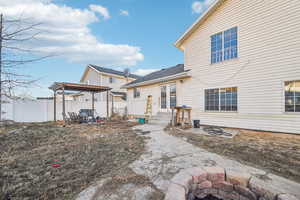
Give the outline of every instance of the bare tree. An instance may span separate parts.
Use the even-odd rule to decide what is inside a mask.
[[[36,42],[38,36],[42,31],[38,28],[42,23],[32,23],[25,19],[5,19],[1,13],[0,16],[0,121],[2,120],[1,116],[2,112],[2,96],[12,97],[14,90],[21,87],[26,88],[30,87],[37,80],[33,80],[31,76],[25,75],[20,73],[20,69],[25,66],[29,64],[43,59],[50,56],[42,56],[41,52],[39,52],[31,48],[32,43]]]

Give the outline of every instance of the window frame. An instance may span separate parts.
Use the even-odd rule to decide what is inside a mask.
[[[223,32],[218,32],[220,33],[217,33],[213,35],[211,35],[211,60],[211,64],[214,64],[222,62],[224,57],[223,54],[224,54],[223,49],[224,49]],[[218,38],[217,38],[220,34],[221,36],[221,49],[218,49],[217,46]],[[216,45],[215,48],[216,48],[214,52],[213,50],[213,46],[214,48],[213,43],[214,42],[213,38],[216,37],[216,42],[215,40]],[[215,56],[215,61],[213,58],[213,54],[217,54]],[[220,54],[221,52],[221,58],[219,58]],[[218,61],[216,60],[221,59]]]
[[[109,77],[109,83],[112,83],[110,84],[115,83],[115,78],[113,77]]]
[[[236,86],[232,86],[234,87],[223,87],[209,88],[205,88],[204,91],[204,111],[207,112],[225,113],[238,113],[239,111],[239,105],[238,96],[239,98],[238,91],[238,87]],[[231,110],[222,110],[221,107],[221,90],[223,89],[235,89],[236,91],[236,105],[232,103],[232,96],[231,98],[231,102],[230,107],[231,105]],[[207,103],[206,93],[207,90],[218,90],[218,110],[209,110],[208,111],[206,101]],[[236,106],[236,110],[232,110],[233,106]],[[225,102],[225,106],[226,108],[226,104]]]
[[[140,90],[138,88],[134,88],[133,91],[133,97],[136,98],[140,98]]]
[[[228,61],[236,59],[240,58],[239,57],[239,41],[238,43],[239,35],[239,31],[238,26],[237,26],[230,28],[224,31],[211,35],[210,38],[211,39],[210,42],[210,64],[212,65]],[[225,41],[225,33],[229,31],[233,31],[231,30],[236,29],[236,56],[233,56],[225,57],[225,43],[229,41]],[[221,57],[220,61],[219,59],[218,61],[216,57],[214,60],[213,53],[218,50],[213,51],[213,38],[218,35],[219,35],[221,34],[222,44]],[[231,44],[228,48],[232,51],[232,47]],[[231,40],[233,38],[230,38],[230,45],[234,40]],[[226,50],[228,50],[227,47]],[[231,56],[231,53],[230,54]]]
[[[170,89],[169,93],[170,103],[170,108],[173,108],[177,106],[177,87],[175,82],[174,84],[170,84],[169,89],[170,87],[169,91]],[[172,91],[172,87],[175,91],[173,93]],[[172,97],[174,101],[173,103],[172,101]]]
[[[160,109],[167,109],[168,105],[167,98],[167,85],[163,85],[161,86],[160,87]],[[162,94],[164,93],[165,95],[163,96]],[[164,103],[163,101],[164,99]]]
[[[238,58],[238,26],[231,28],[224,31],[223,34],[223,61],[231,60],[234,59]],[[229,40],[230,41],[226,40],[226,35],[230,31]],[[232,31],[236,32],[236,38],[233,37],[232,32]],[[226,53],[229,48],[229,56],[228,54],[226,58]],[[226,48],[226,43],[229,43],[229,47]],[[235,49],[236,47],[236,52],[232,52],[234,47]],[[231,44],[235,41],[236,44]],[[234,54],[232,53],[236,53],[236,55]]]
[[[296,104],[296,98],[299,97],[300,99],[300,95],[298,96],[296,95],[296,91],[294,91],[293,99],[294,103],[293,102],[294,110],[295,111],[287,111],[287,107],[286,109],[287,103],[286,87],[286,83],[291,82],[293,82],[295,84],[297,82],[299,82],[300,85],[300,80],[285,80],[287,81],[283,81],[283,107],[284,113],[289,114],[298,114],[296,115],[300,114],[300,110],[298,111],[296,111],[296,106],[299,105],[300,107],[300,104]],[[295,87],[295,86],[296,85],[292,86]]]

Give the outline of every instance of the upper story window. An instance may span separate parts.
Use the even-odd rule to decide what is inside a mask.
[[[140,96],[140,90],[136,88],[134,88],[134,98],[139,98]]]
[[[235,27],[220,33],[211,36],[211,62],[212,64],[216,63],[221,62],[224,60],[228,60],[239,57],[238,56],[238,49],[237,44],[238,46],[237,35],[237,31],[238,29],[239,28]]]
[[[115,83],[115,78],[113,77],[109,77],[109,83]]]
[[[211,63],[215,63],[220,62],[223,60],[223,33],[221,33],[211,36]]]
[[[237,58],[237,27],[230,29],[224,32],[224,60],[228,60],[230,59]]]
[[[300,112],[300,81],[287,81],[289,82],[285,82],[285,111],[288,112]]]

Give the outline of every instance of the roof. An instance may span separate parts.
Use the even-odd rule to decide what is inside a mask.
[[[163,69],[158,71],[156,71],[138,79],[127,84],[124,86],[126,87],[140,83],[142,83],[148,81],[159,79],[166,77],[172,76],[178,74],[179,74],[187,71],[184,70],[184,65],[182,64],[178,64],[178,65],[168,68]]]
[[[175,46],[180,49],[182,50],[181,46],[186,39],[201,25],[202,25],[209,16],[216,11],[216,10],[222,3],[226,1],[227,0],[215,0],[213,4],[197,19],[195,23],[191,25],[185,33],[175,42]]]
[[[91,67],[100,72],[106,73],[113,74],[126,77],[126,73],[121,71],[115,70],[114,69],[106,68],[94,65],[88,65]],[[140,76],[133,74],[130,73],[128,77],[136,79],[140,78],[142,76]]]
[[[64,89],[65,90],[77,91],[94,92],[102,92],[111,90],[111,88],[103,86],[91,85],[84,84],[72,83],[60,82],[56,82],[48,88],[55,91]]]
[[[40,100],[53,100],[55,98],[53,97],[38,97],[35,99]]]
[[[112,91],[111,93],[115,96],[126,96],[126,92],[118,92]]]

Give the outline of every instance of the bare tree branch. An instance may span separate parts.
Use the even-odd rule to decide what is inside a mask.
[[[29,19],[20,18],[12,19],[6,19],[5,16],[2,21],[0,38],[1,47],[0,56],[0,71],[1,77],[0,82],[2,91],[0,91],[0,95],[10,96],[16,88],[28,88],[38,80],[33,80],[31,76],[25,75],[19,73],[19,69],[32,63],[37,62],[42,60],[54,56],[52,55],[42,55],[45,53],[32,49],[28,48],[31,41],[38,39],[38,35],[44,32],[40,29],[41,23],[31,23]],[[0,107],[0,114],[1,112],[1,106]],[[0,118],[1,121],[1,115]]]

